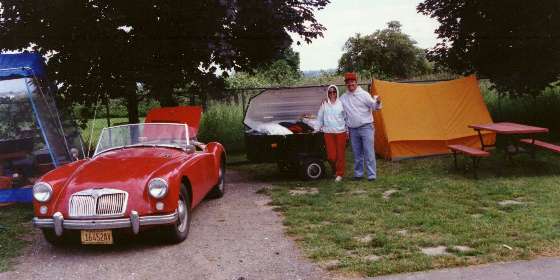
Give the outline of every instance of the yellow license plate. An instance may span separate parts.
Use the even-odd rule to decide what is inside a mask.
[[[82,244],[113,244],[113,240],[112,231],[110,230],[82,230],[81,233],[81,240]]]

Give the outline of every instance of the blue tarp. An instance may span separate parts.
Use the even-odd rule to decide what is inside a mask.
[[[32,202],[32,188],[17,188],[13,189],[4,189],[0,190],[0,203],[9,202],[28,203]]]
[[[27,52],[22,53],[12,54],[0,54],[0,80],[29,77],[35,76],[39,78],[42,78],[46,77],[46,67],[42,56],[37,53]],[[28,203],[32,201],[32,188],[16,188],[14,189],[6,189],[0,190],[0,203],[7,202],[11,202]]]
[[[23,52],[25,53],[11,54],[0,54],[0,80],[8,78],[23,77],[31,77],[33,74],[38,77],[46,77],[46,69],[43,58],[40,54],[32,52]]]

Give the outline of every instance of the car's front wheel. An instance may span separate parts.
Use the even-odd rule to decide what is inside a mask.
[[[189,231],[191,219],[191,215],[190,198],[189,194],[185,185],[181,185],[178,202],[177,210],[178,218],[175,224],[171,226],[166,227],[165,230],[167,236],[167,240],[171,243],[179,243],[183,241],[187,238]]]

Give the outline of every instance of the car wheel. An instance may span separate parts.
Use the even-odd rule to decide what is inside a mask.
[[[171,243],[179,243],[183,241],[187,238],[189,231],[191,219],[190,198],[189,194],[185,186],[181,185],[178,202],[177,210],[178,217],[177,222],[173,225],[165,228],[166,233],[168,237],[168,241]]]
[[[225,192],[225,163],[223,160],[220,166],[218,177],[218,181],[216,185],[210,191],[207,196],[209,198],[222,198]]]
[[[53,229],[42,229],[42,232],[44,237],[47,242],[54,246],[59,246],[64,245],[67,243],[67,239],[64,235],[62,236],[57,236],[54,231]]]
[[[302,165],[300,167],[300,175],[303,179],[308,180],[315,180],[319,179],[324,176],[325,171],[325,167],[323,161],[319,159],[308,159],[303,161]]]

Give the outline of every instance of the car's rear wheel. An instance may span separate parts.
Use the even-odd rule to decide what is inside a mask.
[[[218,177],[218,181],[216,185],[210,191],[207,196],[209,198],[222,198],[225,192],[225,163],[226,162],[222,161],[220,167]]]
[[[164,229],[167,236],[167,240],[171,243],[179,243],[183,241],[187,238],[189,231],[191,219],[190,198],[187,188],[183,185],[181,185],[178,202],[177,210],[178,218],[175,224],[169,226]]]

